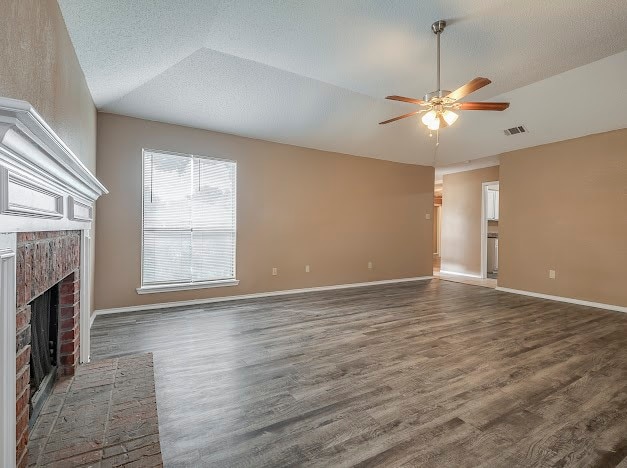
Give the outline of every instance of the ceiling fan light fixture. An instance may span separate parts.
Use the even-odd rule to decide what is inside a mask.
[[[424,125],[428,126],[432,125],[436,120],[437,122],[437,114],[435,111],[431,110],[430,111],[424,114],[421,120]]]
[[[458,118],[458,114],[455,113],[449,110],[446,110],[442,115],[444,119],[449,126],[454,124]]]

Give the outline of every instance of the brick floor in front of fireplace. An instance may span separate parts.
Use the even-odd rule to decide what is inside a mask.
[[[88,466],[108,467],[127,466],[145,467],[162,466],[155,392],[152,353],[92,362],[78,367],[74,376],[57,382],[52,393],[42,410],[30,435],[28,459],[29,466],[61,467]]]

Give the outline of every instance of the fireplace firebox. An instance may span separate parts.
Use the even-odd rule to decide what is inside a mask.
[[[30,385],[29,416],[29,427],[33,426],[42,407],[51,391],[57,375],[59,348],[58,286],[56,284],[30,303],[31,313],[31,320]]]

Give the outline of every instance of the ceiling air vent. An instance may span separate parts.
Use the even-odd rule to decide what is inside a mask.
[[[525,133],[529,131],[523,126],[516,126],[518,127],[514,127],[504,130],[505,135],[509,136],[521,133]]]

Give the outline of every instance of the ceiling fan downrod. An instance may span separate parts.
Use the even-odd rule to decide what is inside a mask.
[[[432,31],[436,34],[437,40],[437,92],[441,91],[440,70],[440,36],[444,29],[446,25],[446,21],[442,20],[437,20],[439,21],[434,22],[431,27]]]

